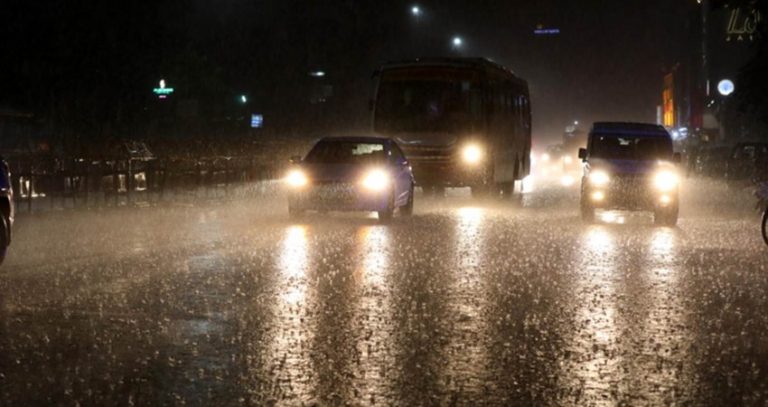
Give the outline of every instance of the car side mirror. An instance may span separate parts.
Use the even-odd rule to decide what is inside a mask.
[[[679,164],[682,162],[682,157],[680,153],[674,153],[672,159],[674,163]]]
[[[290,161],[291,164],[297,164],[301,163],[302,159],[302,157],[297,155],[295,156],[291,156]]]
[[[578,153],[578,158],[582,160],[586,160],[587,156],[587,150],[584,148],[579,148]]]

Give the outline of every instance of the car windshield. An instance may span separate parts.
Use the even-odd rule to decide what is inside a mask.
[[[380,163],[386,160],[387,155],[383,143],[365,143],[346,141],[321,141],[311,150],[304,161],[310,163],[345,164],[365,164]]]
[[[673,148],[671,139],[663,137],[656,137],[608,134],[597,134],[592,136],[592,142],[590,155],[597,158],[614,159],[639,160],[662,160],[671,159],[673,152]]]
[[[459,77],[441,76],[432,77],[427,79],[402,77],[390,78],[384,76],[378,90],[375,119],[375,127],[377,131],[398,132],[409,132],[460,131],[467,130],[478,124],[481,117],[482,100],[479,86],[471,80]]]

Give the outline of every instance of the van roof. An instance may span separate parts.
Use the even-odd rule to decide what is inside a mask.
[[[592,127],[591,134],[623,134],[639,136],[658,137],[670,137],[670,135],[664,127],[657,124],[630,122],[595,122]]]

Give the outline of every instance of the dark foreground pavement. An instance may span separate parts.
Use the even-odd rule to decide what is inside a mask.
[[[11,254],[0,272],[0,405],[73,404],[157,405],[162,404],[215,405],[307,404],[400,405],[472,404],[601,405],[628,404],[763,405],[768,397],[768,251],[759,240],[757,216],[745,210],[744,195],[728,196],[724,189],[709,184],[687,195],[679,228],[652,227],[649,216],[608,213],[598,225],[584,225],[578,220],[575,193],[532,192],[522,209],[499,203],[480,203],[459,195],[442,201],[419,201],[415,216],[383,226],[363,215],[325,215],[289,222],[280,198],[199,207],[153,208],[51,214],[20,219]]]

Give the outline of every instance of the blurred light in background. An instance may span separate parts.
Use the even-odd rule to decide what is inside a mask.
[[[252,114],[251,117],[251,128],[262,128],[263,126],[263,115],[261,114]]]
[[[718,83],[717,88],[718,92],[723,96],[727,96],[733,93],[735,89],[735,85],[734,84],[731,80],[727,79],[723,79]]]

